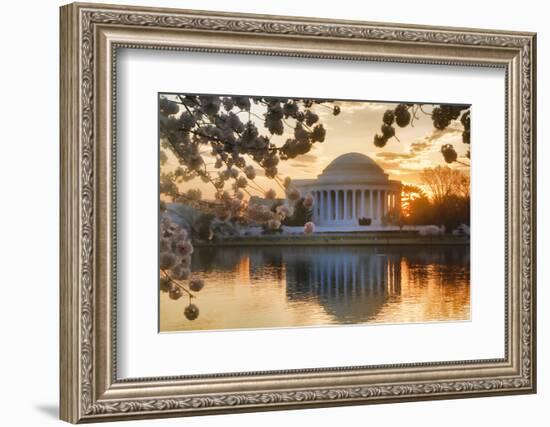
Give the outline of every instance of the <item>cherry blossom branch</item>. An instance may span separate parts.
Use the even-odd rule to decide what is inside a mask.
[[[164,277],[168,278],[171,283],[173,283],[188,294],[190,298],[195,298],[195,294],[194,296],[185,286],[181,284],[175,279],[169,275],[169,273],[162,269],[161,268],[161,272],[166,276]]]

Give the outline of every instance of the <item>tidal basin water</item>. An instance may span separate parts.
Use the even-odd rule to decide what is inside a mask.
[[[200,309],[199,317],[192,321],[186,319],[183,312],[187,302],[187,296],[173,302],[165,293],[160,293],[160,331],[175,331],[294,327],[346,324],[424,322],[470,320],[470,255],[468,246],[408,246],[404,247],[330,246],[319,247],[311,246],[275,246],[269,247],[255,246],[251,247],[196,247],[192,259],[192,275],[204,278],[205,286],[193,301]]]

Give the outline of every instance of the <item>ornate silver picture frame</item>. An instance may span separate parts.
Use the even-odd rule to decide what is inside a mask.
[[[61,7],[60,120],[61,149],[60,262],[60,418],[71,423],[300,408],[531,393],[536,392],[536,209],[535,154],[536,36],[530,33],[346,21],[75,3]],[[505,176],[493,177],[505,182],[505,267],[503,288],[505,296],[503,358],[315,368],[146,378],[119,378],[116,347],[122,342],[117,330],[117,301],[116,116],[117,52],[121,49],[145,49],[193,52],[313,58],[320,60],[340,60],[501,68],[506,75],[502,96],[505,100]]]

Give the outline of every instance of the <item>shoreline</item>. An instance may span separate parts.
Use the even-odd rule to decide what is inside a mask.
[[[318,245],[329,246],[375,246],[379,245],[392,246],[436,246],[469,245],[471,239],[467,236],[454,236],[450,235],[434,236],[424,236],[412,235],[405,233],[397,235],[394,231],[393,233],[366,233],[355,236],[350,236],[349,234],[327,233],[308,236],[300,235],[283,235],[251,236],[235,237],[213,242],[201,241],[197,241],[192,244],[198,247],[249,246],[314,246]]]

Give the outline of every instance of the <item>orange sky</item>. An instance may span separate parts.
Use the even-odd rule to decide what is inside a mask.
[[[341,108],[341,113],[335,117],[330,109],[316,104],[311,109],[320,116],[319,122],[323,124],[327,132],[324,143],[315,143],[311,151],[294,159],[279,162],[278,168],[281,179],[289,175],[292,179],[316,178],[333,159],[348,152],[358,152],[370,156],[389,174],[391,179],[397,179],[404,183],[421,185],[420,172],[425,168],[446,164],[440,152],[441,144],[452,143],[463,161],[469,146],[462,143],[462,125],[458,121],[453,123],[443,131],[439,131],[434,128],[430,117],[419,112],[413,124],[403,128],[396,127],[396,136],[400,139],[392,138],[383,149],[375,147],[373,143],[374,133],[380,133],[383,112],[389,108],[396,108],[394,103],[345,101],[335,101]],[[196,178],[181,185],[181,190],[185,191],[192,188],[199,188],[206,199],[213,198],[214,190],[212,185]],[[264,176],[258,166],[255,182],[265,190],[272,188],[277,191],[279,197],[283,196],[281,189],[270,179]],[[169,161],[161,168],[164,172],[177,168],[177,161],[174,156],[169,155]],[[273,136],[272,141],[280,146],[291,136],[289,128],[282,136]],[[261,133],[268,133],[261,120],[251,116]],[[261,116],[265,110],[259,106],[252,104],[252,112]],[[470,173],[467,167],[454,163],[448,166]],[[428,105],[423,105],[424,112],[431,113],[432,107]],[[247,164],[255,164],[252,160],[247,159]],[[260,195],[257,191],[249,191],[255,195]],[[207,154],[204,160],[209,163]],[[212,172],[217,171],[211,166]]]

